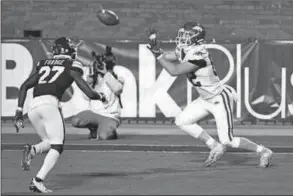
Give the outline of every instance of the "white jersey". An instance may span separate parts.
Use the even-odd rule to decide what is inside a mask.
[[[186,75],[189,80],[194,87],[195,87],[198,92],[200,97],[207,100],[212,98],[216,96],[221,93],[223,89],[223,85],[222,85],[218,76],[213,66],[213,63],[207,50],[204,45],[195,45],[190,47],[186,54],[183,50],[183,49],[176,48],[175,52],[178,57],[179,62],[186,62],[194,60],[204,60],[207,64],[203,67],[194,72],[189,73]]]
[[[98,76],[98,80],[96,85],[94,89],[98,92],[102,92],[105,95],[107,102],[103,103],[102,101],[98,100],[90,100],[89,105],[89,109],[98,114],[115,119],[116,120],[120,121],[120,118],[122,110],[119,94],[121,93],[123,86],[124,81],[123,80],[123,79],[118,77],[118,79],[114,78],[114,77],[111,73],[107,73],[104,77]],[[114,71],[115,73],[115,69],[114,67]]]

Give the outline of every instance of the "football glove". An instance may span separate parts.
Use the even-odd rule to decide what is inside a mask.
[[[16,110],[16,113],[14,119],[14,126],[16,130],[17,134],[18,133],[20,128],[24,128],[24,124],[23,115],[22,111],[18,110]]]
[[[106,97],[104,93],[99,92],[100,96],[101,96],[100,100],[104,103],[107,102]]]
[[[157,35],[157,30],[153,28],[148,28],[147,30],[146,28],[146,33],[148,37],[149,41],[149,46],[146,47],[153,53],[153,54],[157,59],[163,54],[163,50],[160,48],[160,44],[156,37]]]
[[[105,61],[101,62],[96,66],[97,71],[102,74],[103,77],[107,72],[106,65],[106,63],[104,62]]]

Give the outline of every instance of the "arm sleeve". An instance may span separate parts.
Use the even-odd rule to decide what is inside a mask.
[[[39,75],[37,69],[21,86],[19,91],[18,100],[18,107],[21,107],[22,108],[24,104],[27,95],[27,91],[31,88],[35,86],[38,82],[40,76]]]
[[[91,99],[96,100],[98,100],[102,98],[102,96],[101,94],[94,91],[90,88],[90,87],[82,77],[81,73],[77,71],[72,70],[71,69],[70,74],[76,83],[77,85],[83,93]]]
[[[82,74],[83,76],[83,65],[78,61],[74,61],[72,64],[71,70],[76,71]]]
[[[122,93],[124,81],[123,78],[120,77],[116,79],[111,73],[107,72],[104,76],[104,79],[107,84],[113,92],[117,95],[117,94],[121,94]]]

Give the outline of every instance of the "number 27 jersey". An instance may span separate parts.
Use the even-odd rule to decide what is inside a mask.
[[[217,74],[216,71],[213,66],[213,63],[207,50],[204,45],[195,45],[190,48],[185,55],[183,49],[179,50],[180,49],[176,49],[176,53],[180,62],[191,62],[191,63],[195,62],[196,65],[196,60],[204,60],[205,63],[199,69],[194,72],[191,72],[186,75],[191,84],[195,87],[201,98],[206,99],[210,99],[216,96],[222,92],[223,87]]]
[[[55,59],[50,59],[42,60],[38,63],[37,68],[38,73],[40,76],[38,83],[34,88],[33,93],[33,97],[36,97],[44,95],[50,95],[54,96],[60,101],[63,95],[67,88],[69,88],[72,84],[74,80],[71,76],[70,74],[70,70],[74,70],[83,73],[82,64],[69,58],[53,58]]]

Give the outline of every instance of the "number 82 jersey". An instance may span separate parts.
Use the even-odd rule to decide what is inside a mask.
[[[190,82],[196,89],[199,94],[200,97],[204,99],[210,99],[216,96],[222,92],[223,87],[217,74],[215,69],[214,68],[212,60],[211,60],[209,52],[207,50],[204,45],[193,45],[195,46],[190,46],[189,50],[185,53],[183,49],[179,50],[181,49],[176,48],[176,53],[180,62],[187,62],[195,64],[200,67],[199,69],[193,72],[186,74],[187,77]],[[198,65],[197,62],[199,60],[204,60],[204,63],[202,65]]]
[[[83,73],[82,64],[77,61],[74,60],[69,58],[57,58],[55,59],[50,59],[42,60],[38,63],[37,67],[37,71],[40,77],[39,78],[38,83],[34,88],[33,93],[33,97],[36,97],[44,95],[50,95],[54,96],[60,101],[66,89],[70,87],[74,81],[70,74],[70,70],[79,71],[82,75]]]

